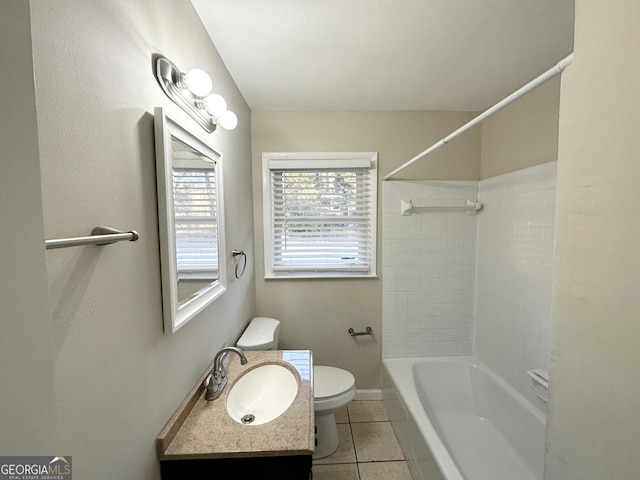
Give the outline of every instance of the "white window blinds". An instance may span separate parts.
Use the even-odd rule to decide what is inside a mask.
[[[321,159],[285,160],[278,158],[269,162],[269,172],[271,213],[270,238],[271,254],[267,272],[274,276],[325,276],[333,274],[337,276],[375,276],[375,245],[376,189],[377,177],[370,158],[362,159]]]
[[[215,168],[179,168],[173,167],[173,174],[175,235],[177,258],[177,270],[179,274],[186,274],[200,272],[217,272],[218,266],[217,236],[218,232],[216,215],[217,207]]]

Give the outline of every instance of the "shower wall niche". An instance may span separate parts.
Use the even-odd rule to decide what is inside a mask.
[[[528,389],[527,369],[548,368],[550,327],[556,182],[556,161],[479,181],[427,181],[419,182],[391,181],[383,183],[383,357],[394,357],[473,354],[533,402],[537,402]],[[411,199],[414,204],[462,204],[477,199],[484,207],[477,215],[469,215],[463,210],[416,209],[409,217],[400,215],[400,201]]]

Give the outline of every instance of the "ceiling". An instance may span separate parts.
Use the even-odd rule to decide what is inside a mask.
[[[570,53],[573,43],[574,0],[191,0],[227,67],[252,110],[428,110],[481,111],[514,91]]]

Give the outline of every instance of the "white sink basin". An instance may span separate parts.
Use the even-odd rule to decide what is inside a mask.
[[[271,421],[283,414],[293,402],[298,390],[298,385],[295,375],[286,367],[275,364],[265,364],[249,371],[238,379],[229,392],[226,405],[227,411],[236,422],[248,425],[260,425]]]

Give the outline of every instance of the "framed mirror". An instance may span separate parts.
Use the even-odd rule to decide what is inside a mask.
[[[159,107],[154,110],[156,153],[156,167],[163,306],[164,333],[174,333],[219,296],[226,290],[226,256],[224,242],[223,194],[221,168],[221,154],[165,115],[163,109]]]

